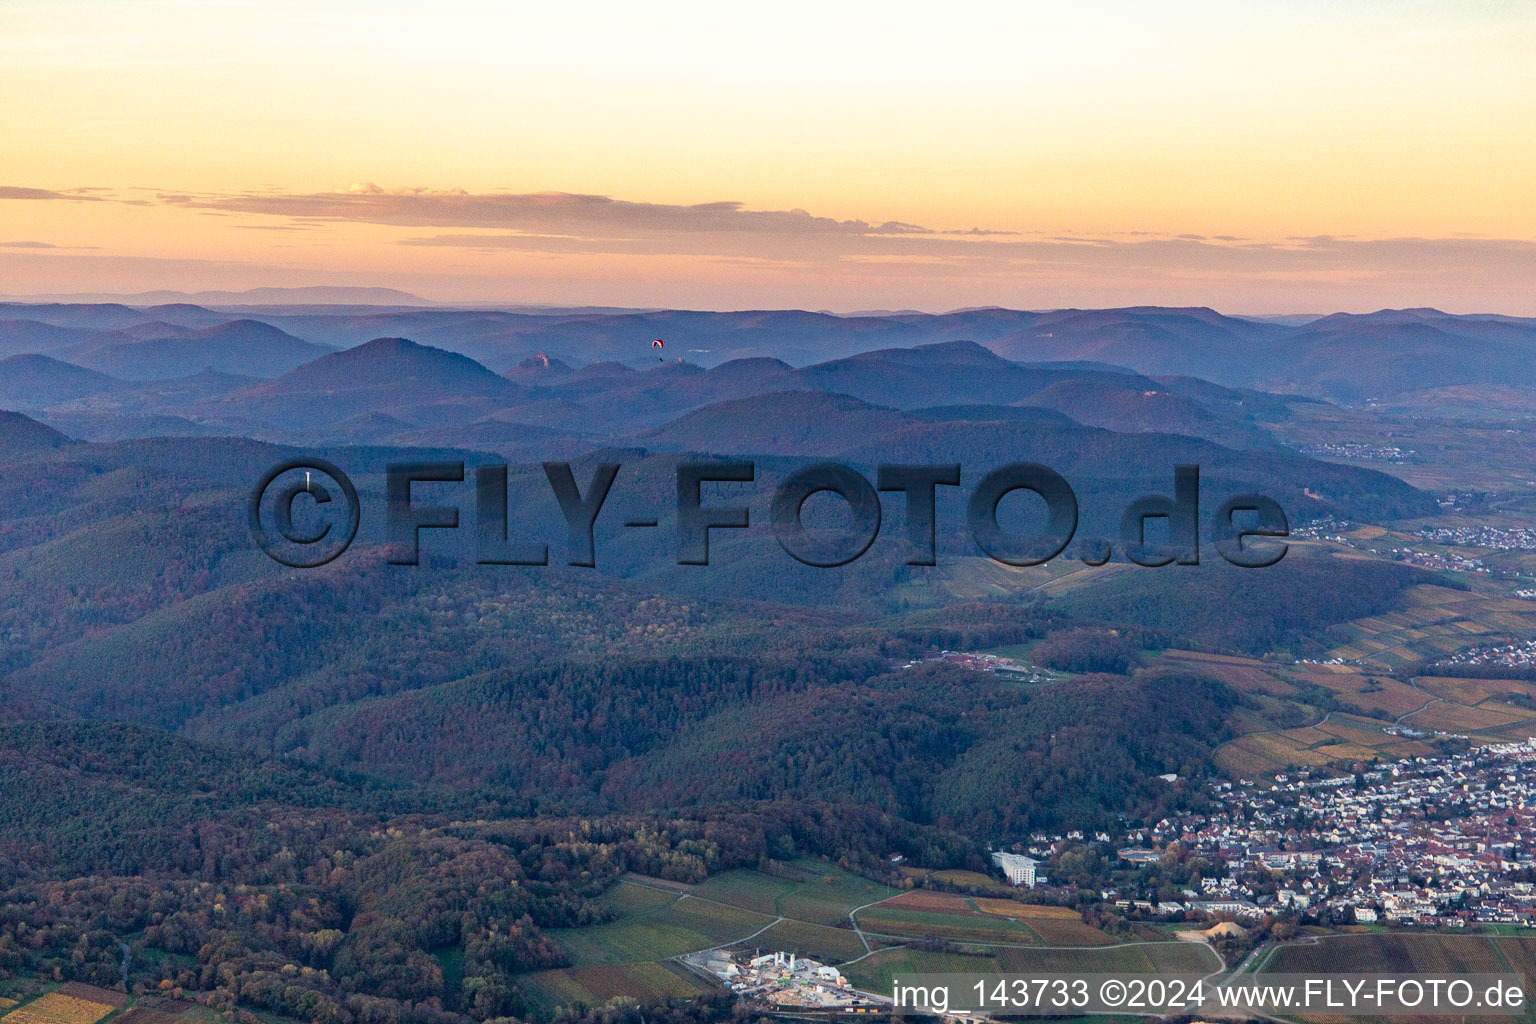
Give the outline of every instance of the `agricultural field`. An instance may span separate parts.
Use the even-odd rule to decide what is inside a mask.
[[[1239,737],[1218,749],[1215,755],[1216,763],[1231,775],[1251,776],[1283,771],[1288,766],[1321,766],[1379,759],[1392,760],[1436,753],[1429,743],[1382,732],[1383,722],[1335,712],[1319,724],[1294,729],[1252,733]]]
[[[647,890],[641,893],[626,892],[604,896],[625,907],[617,921],[591,927],[551,930],[547,933],[567,954],[574,968],[643,963],[737,941],[774,922],[772,916],[715,903],[683,893],[657,893]],[[616,889],[645,889],[633,882],[620,882]]]
[[[818,860],[807,859],[777,866],[775,874],[743,870],[725,872],[711,877],[691,890],[694,895],[734,907],[762,914],[829,926],[844,922],[852,909],[897,895],[899,891],[842,870],[835,865]]]
[[[930,952],[904,947],[876,951],[867,958],[844,968],[843,972],[855,988],[876,992],[889,992],[895,976],[919,973],[996,973],[1001,970],[997,959],[989,954],[966,954],[951,952]]]
[[[581,1003],[590,1006],[599,1006],[618,996],[627,996],[644,1001],[661,1000],[672,997],[699,995],[709,990],[706,983],[683,968],[661,963],[635,963],[615,966],[576,968],[544,971],[522,976],[518,980],[525,988],[531,1005],[544,1018],[552,1017],[556,1008]]]
[[[59,994],[96,1003],[108,1005],[120,1010],[127,1004],[128,996],[124,993],[79,982],[67,982],[55,990]]]
[[[1515,598],[1423,585],[1405,591],[1405,606],[1393,612],[1358,619],[1332,628],[1331,635],[1341,642],[1326,653],[1328,657],[1362,661],[1384,670],[1413,667],[1475,645],[1501,641],[1536,639],[1536,604]]]
[[[5,1024],[94,1024],[115,1011],[117,1007],[111,1003],[86,1000],[57,991],[45,994],[30,1002],[11,1010],[3,1019]]]
[[[1006,894],[1012,891],[1011,887],[990,876],[977,872],[955,869],[947,869],[933,872],[932,877],[948,884]]]
[[[989,559],[977,557],[954,558],[949,565],[939,567],[938,584],[947,596],[964,600],[975,600],[1008,595],[1031,590],[1051,582],[1058,574],[1050,565],[1023,567],[1007,566]],[[921,589],[931,585],[915,579],[914,586]]]
[[[1121,563],[1112,562],[1100,567],[1090,567],[1057,558],[1043,565],[1023,567],[1009,566],[984,557],[955,557],[941,562],[935,576],[914,576],[896,592],[911,601],[927,603],[957,599],[970,601],[1035,592],[1043,596],[1059,596],[1088,584],[1100,582],[1112,575],[1136,567]]]
[[[1262,973],[1324,973],[1337,970],[1340,963],[1348,963],[1350,972],[1427,974],[1436,973],[1503,973],[1512,969],[1525,970],[1515,964],[1515,958],[1536,954],[1534,940],[1515,938],[1490,938],[1479,935],[1368,933],[1323,938],[1314,943],[1285,945],[1276,949],[1263,966]]]
[[[1074,950],[1038,948],[1001,948],[973,954],[952,952],[938,953],[906,948],[883,949],[844,970],[856,987],[872,991],[886,991],[895,975],[918,973],[1113,973],[1208,974],[1218,966],[1214,952],[1202,944],[1167,942],[1137,944],[1099,950]]]
[[[178,1015],[144,1007],[135,1007],[112,1019],[112,1024],[188,1024],[187,1019]]]
[[[597,902],[617,915],[627,915],[640,914],[667,906],[688,890],[676,891],[654,887],[648,879],[641,880],[638,876],[633,880],[625,880],[615,885],[598,898]]]
[[[1408,934],[1379,932],[1328,937],[1312,945],[1282,945],[1261,965],[1259,973],[1324,973],[1338,970],[1339,963],[1347,963],[1349,972],[1374,973],[1401,973],[1413,975],[1478,973],[1497,974],[1523,974],[1528,980],[1536,968],[1536,939],[1493,937],[1474,935]],[[1314,1016],[1301,1019],[1320,1024],[1374,1024],[1392,1019],[1379,1017],[1332,1017]],[[1457,1016],[1423,1017],[1414,1018],[1424,1024],[1457,1024],[1465,1018]]]
[[[1243,693],[1262,697],[1297,698],[1303,686],[1325,688],[1333,693],[1341,705],[1350,705],[1385,722],[1422,715],[1438,699],[1470,706],[1515,695],[1536,700],[1536,685],[1512,680],[1463,680],[1425,677],[1406,682],[1359,666],[1310,664],[1272,665],[1253,659],[1170,650],[1161,654],[1160,659],[1193,668],[1218,678]],[[1509,724],[1509,718],[1536,719],[1536,712],[1501,704],[1489,707],[1488,726],[1494,728]],[[1530,610],[1536,625],[1536,602],[1518,602]],[[1380,628],[1386,616],[1378,616],[1373,620]],[[1374,731],[1381,724],[1372,719]]]
[[[863,956],[866,951],[857,934],[848,928],[837,928],[797,921],[783,920],[743,944],[741,948],[760,948],[765,951],[780,950],[811,958],[828,964],[837,964]]]
[[[949,869],[937,870],[904,866],[899,869],[902,875],[911,880],[914,885],[920,885],[931,878],[948,884],[1005,896],[1015,891],[1013,887],[990,875],[979,872],[960,869]],[[991,648],[987,653],[1023,660],[1028,659],[1019,653],[1022,647]]]
[[[1023,903],[1014,900],[976,897],[969,902],[978,910],[985,913],[1006,917],[1028,917],[1034,919],[1079,920],[1081,915],[1069,908],[1046,905],[1035,905]]]
[[[797,886],[796,882],[752,871],[736,870],[712,876],[689,891],[696,895],[741,909],[780,917],[778,909],[782,902]]]
[[[893,901],[861,911],[858,915],[859,926],[867,932],[917,938],[927,935],[937,935],[950,940],[990,943],[1038,943],[1041,939],[1023,923],[973,911],[908,909]]]
[[[1434,697],[1415,686],[1389,677],[1353,670],[1346,672],[1327,672],[1313,671],[1294,674],[1299,678],[1332,691],[1341,704],[1353,705],[1369,713],[1373,712],[1394,719],[1418,711]],[[1343,666],[1328,666],[1336,669]]]
[[[1026,916],[1019,918],[1048,945],[1066,947],[1081,946],[1106,946],[1118,942],[1114,937],[1078,919],[1045,918]]]
[[[965,915],[973,915],[980,912],[977,906],[964,896],[956,894],[926,890],[913,890],[893,897],[880,906],[885,908],[946,914]],[[875,910],[870,907],[866,914]]]
[[[1487,701],[1508,702],[1511,697],[1536,700],[1536,684],[1515,679],[1479,679],[1432,676],[1415,678],[1415,686],[1433,696],[1462,705],[1475,706]]]
[[[1116,940],[1105,932],[1086,923],[1078,912],[1069,908],[1027,904],[1011,900],[976,897],[970,901],[981,912],[996,916],[1018,920],[1038,935],[1049,946],[1096,946],[1113,944]]]
[[[1217,968],[1217,954],[1208,946],[1197,943],[1171,941],[1132,944],[1096,949],[1009,948],[995,951],[1001,970],[1007,973],[1109,973],[1206,974]]]
[[[19,1004],[16,1000],[0,996],[0,1012],[8,1010]]]
[[[860,925],[867,931],[898,935],[936,934],[957,940],[1021,943],[1043,942],[1048,945],[1067,946],[1095,946],[1112,944],[1115,940],[1104,932],[1085,923],[1078,912],[1069,908],[1027,904],[1007,899],[983,897],[966,897],[955,894],[918,890],[903,894],[859,913]],[[1016,927],[1001,928],[998,922],[1005,922]]]
[[[1536,731],[1536,712],[1491,701],[1472,707],[1445,701],[1435,701],[1421,711],[1405,716],[1402,723],[1415,729],[1441,731],[1472,736],[1477,734],[1502,735],[1512,728],[1526,727],[1530,730],[1524,736]]]
[[[1386,733],[1386,727],[1397,725],[1419,732],[1463,735],[1482,743],[1522,740],[1536,733],[1536,710],[1523,705],[1536,699],[1536,685],[1523,681],[1425,676],[1402,681],[1347,666],[1290,666],[1270,669],[1275,677],[1327,688],[1339,702],[1382,717],[1369,717],[1337,710],[1311,725],[1292,728],[1274,728],[1272,708],[1264,714],[1245,709],[1233,720],[1247,732],[1216,751],[1216,763],[1231,776],[1268,775],[1291,766],[1346,765],[1356,761],[1391,760],[1437,753],[1429,739]],[[1259,699],[1280,705],[1276,690],[1259,691]]]
[[[1499,936],[1488,938],[1489,942],[1507,967],[1501,968],[1524,976],[1528,985],[1536,978],[1536,938],[1528,934],[1524,936]]]

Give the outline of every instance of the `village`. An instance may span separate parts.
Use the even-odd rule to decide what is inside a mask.
[[[1299,450],[1306,454],[1334,458],[1401,463],[1412,458],[1418,454],[1414,449],[1406,449],[1401,446],[1350,441],[1332,442],[1299,446]]]
[[[1335,924],[1393,923],[1401,926],[1465,928],[1468,924],[1536,926],[1536,738],[1522,742],[1477,747],[1447,758],[1419,757],[1383,765],[1353,776],[1329,777],[1307,771],[1277,775],[1269,788],[1246,779],[1209,785],[1216,810],[1168,817],[1123,836],[1134,845],[1115,849],[1115,861],[1123,868],[1143,867],[1173,859],[1198,857],[1211,867],[1173,899],[1106,888],[1099,896],[1130,916],[1252,918],[1287,915]],[[1032,836],[1029,853],[1044,860],[1058,854],[1083,836],[1075,831],[1063,836]],[[993,855],[998,866],[1006,870],[1003,856]],[[1040,884],[1032,870],[1028,883]]]
[[[1487,665],[1524,668],[1536,664],[1536,640],[1520,642],[1477,646],[1446,659],[1446,664]]]

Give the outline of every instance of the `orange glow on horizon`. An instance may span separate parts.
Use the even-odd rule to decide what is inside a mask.
[[[964,5],[954,8],[789,3],[765,15],[694,3],[567,10],[460,2],[440,5],[31,1],[0,6],[0,127],[7,141],[2,188],[105,191],[57,198],[0,198],[0,291],[52,293],[315,283],[382,283],[445,300],[856,307],[1206,302],[1251,312],[1433,304],[1536,314],[1529,243],[1536,243],[1536,7],[1512,2],[1234,5],[1185,0],[1153,10],[1129,3]],[[437,223],[417,213],[316,218],[247,209],[236,196],[329,194],[359,181],[492,196],[559,190],[648,207],[658,225],[591,221],[531,230],[517,218]],[[848,237],[738,223],[693,226],[679,209],[724,200],[750,211],[804,211],[836,223],[911,224],[943,238]],[[1336,240],[1301,258],[1288,247],[1323,235]]]

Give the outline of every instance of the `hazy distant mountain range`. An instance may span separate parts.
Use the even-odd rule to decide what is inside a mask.
[[[1413,401],[1416,391],[1462,385],[1536,386],[1536,320],[1491,315],[1457,316],[1426,309],[1331,315],[1296,323],[1230,317],[1202,308],[1137,308],[1040,312],[981,309],[934,315],[911,313],[847,316],[799,311],[690,312],[684,311],[503,310],[361,306],[318,308],[252,304],[233,313],[181,302],[144,306],[115,303],[0,303],[0,355],[43,354],[126,379],[169,379],[206,370],[274,378],[333,349],[348,349],[380,337],[398,337],[470,357],[499,374],[541,354],[572,368],[613,361],[637,369],[658,367],[651,340],[665,338],[664,359],[709,368],[746,359],[770,359],[801,368],[872,351],[968,340],[1011,362],[1093,362],[1153,375],[1189,375],[1225,385],[1362,403],[1372,400]],[[772,374],[773,368],[749,366],[738,371]]]
[[[1325,399],[1379,393],[1381,383],[1445,382],[1447,364],[1512,384],[1536,377],[1521,340],[1536,333],[1531,322],[1420,312],[1325,318],[1305,326],[1261,324],[1202,310],[1141,309],[1036,313],[989,309],[934,316],[907,314],[847,317],[802,312],[533,314],[464,310],[220,313],[198,305],[14,304],[0,306],[0,407],[20,411],[72,438],[108,443],[139,438],[239,437],[285,444],[455,448],[524,464],[614,448],[641,454],[700,452],[737,456],[841,458],[854,463],[959,461],[978,467],[1031,457],[1122,503],[1138,488],[1162,487],[1174,462],[1199,462],[1214,490],[1262,489],[1303,517],[1328,514],[1407,516],[1434,512],[1430,498],[1384,473],[1316,461],[1283,442],[1276,428]],[[1414,340],[1393,360],[1381,350],[1397,334]],[[1368,388],[1343,370],[1351,365],[1376,382]],[[1242,381],[1285,388],[1267,392]]]
[[[1039,313],[986,308],[936,315],[906,313],[848,316],[792,311],[718,313],[349,308],[244,308],[234,314],[187,302],[137,307],[118,303],[0,303],[0,408],[28,413],[74,437],[108,441],[137,437],[235,435],[293,443],[424,444],[488,449],[509,458],[546,458],[605,444],[709,447],[699,424],[724,425],[727,416],[790,418],[815,406],[814,393],[845,396],[882,411],[829,410],[841,425],[898,411],[920,412],[930,435],[936,421],[1046,424],[1052,416],[1075,427],[1199,438],[1236,450],[1278,452],[1282,447],[1272,430],[1300,403],[1316,401],[1429,409],[1466,399],[1456,389],[1493,387],[1505,406],[1536,410],[1536,321],[1497,316],[1453,316],[1426,309],[1326,316],[1302,324],[1253,321],[1199,309],[1142,308]]]

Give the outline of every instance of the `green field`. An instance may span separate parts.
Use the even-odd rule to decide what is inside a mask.
[[[775,874],[744,870],[729,871],[711,877],[693,889],[694,894],[742,909],[821,925],[835,925],[846,919],[850,910],[897,895],[899,891],[842,870],[835,865],[811,858],[777,866]]]
[[[1528,937],[1428,933],[1374,932],[1331,936],[1312,944],[1292,944],[1278,947],[1261,966],[1258,974],[1287,973],[1323,973],[1341,970],[1363,973],[1396,973],[1413,975],[1486,973],[1523,975],[1528,985],[1536,975],[1536,938]],[[1459,1021],[1458,1017],[1420,1018],[1426,1024]]]
[[[855,986],[870,991],[888,991],[894,976],[917,973],[1077,973],[1206,974],[1218,967],[1215,955],[1207,946],[1188,943],[1172,942],[1139,944],[1103,949],[1073,950],[1036,947],[1000,947],[975,955],[956,952],[934,953],[904,947],[877,951],[867,958],[843,969]]]
[[[1002,896],[1010,896],[1016,891],[1011,887],[990,876],[976,872],[954,869],[948,869],[932,872],[932,878],[954,885],[971,887]]]
[[[648,880],[631,882],[625,881],[615,885],[598,898],[597,902],[617,915],[640,914],[666,906],[676,901],[681,892],[663,890],[652,886]]]
[[[1090,949],[1014,948],[997,950],[996,956],[1002,970],[1009,973],[1121,973],[1206,974],[1217,968],[1217,959],[1213,951],[1203,944],[1173,941]]]
[[[780,907],[783,899],[795,890],[800,883],[767,875],[755,871],[735,870],[712,876],[691,890],[697,895],[743,909],[781,917]]]
[[[895,976],[922,973],[996,973],[1001,970],[998,960],[990,955],[967,955],[956,953],[937,953],[901,947],[876,952],[864,960],[842,969],[854,987],[867,991],[889,993]]]
[[[1339,964],[1347,964],[1350,971],[1365,973],[1499,973],[1510,970],[1515,961],[1536,956],[1536,940],[1516,938],[1493,939],[1480,935],[1408,934],[1392,932],[1332,936],[1311,944],[1295,944],[1279,947],[1264,964],[1263,973],[1319,973],[1338,969]]]
[[[609,905],[623,904],[627,911],[616,921],[591,927],[552,930],[547,933],[567,954],[573,967],[577,968],[639,963],[658,960],[739,940],[773,922],[773,917],[690,897],[686,894],[657,893],[630,882],[620,882],[617,890],[641,890],[608,895]]]
[[[700,994],[708,990],[706,984],[682,968],[660,963],[636,963],[627,965],[550,970],[522,976],[517,979],[527,993],[530,1004],[540,1019],[552,1018],[557,1007],[579,1004],[599,1006],[618,996],[627,996],[646,1001]]]
[[[1536,929],[1513,924],[1504,924],[1484,923],[1482,927],[1488,933],[1500,936],[1520,936],[1527,937],[1536,936]]]
[[[769,950],[783,950],[831,964],[835,964],[863,956],[866,950],[853,930],[786,920],[774,925],[765,932],[749,940],[744,946]]]
[[[884,934],[920,937],[931,933],[952,939],[1002,943],[1040,944],[1039,936],[1022,923],[1001,917],[973,916],[904,909],[893,906],[876,906],[860,912],[858,916],[860,927],[867,931]]]

